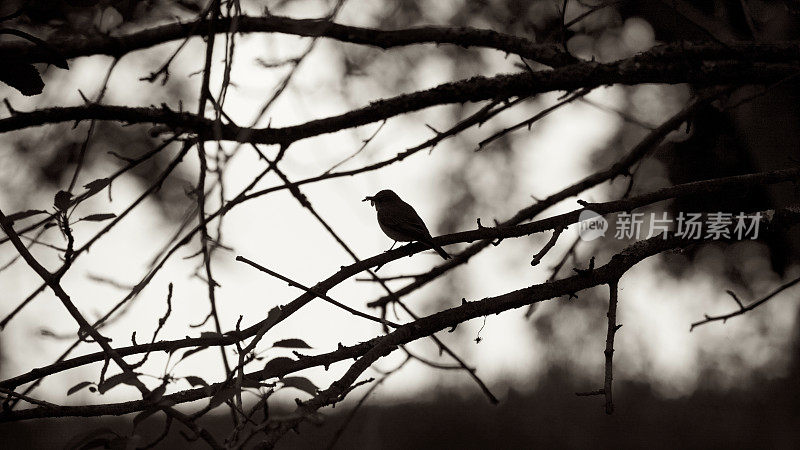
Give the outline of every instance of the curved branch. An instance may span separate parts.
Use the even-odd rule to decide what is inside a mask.
[[[490,30],[464,27],[445,27],[429,26],[395,30],[384,30],[344,25],[322,19],[295,19],[278,16],[255,17],[249,16],[218,18],[216,27],[217,33],[228,32],[236,20],[236,31],[242,33],[260,32],[289,34],[304,37],[325,37],[349,43],[376,47],[384,49],[419,44],[450,44],[466,47],[484,47],[518,55],[551,66],[558,66],[576,62],[575,58],[553,44],[537,44],[527,39]],[[130,52],[191,36],[205,35],[208,19],[184,23],[172,23],[143,30],[122,36],[97,35],[82,37],[72,36],[68,39],[54,39],[46,43],[56,48],[66,58],[95,55],[122,56]],[[6,43],[0,46],[0,58],[12,57],[29,62],[45,62],[46,53],[34,46],[17,43]]]
[[[690,327],[690,333],[696,327],[715,321],[721,321],[724,323],[729,319],[746,313],[758,307],[767,302],[783,291],[799,283],[800,283],[800,278],[796,278],[780,286],[765,296],[758,300],[753,302],[746,306],[744,306],[735,294],[730,290],[726,292],[736,301],[739,309],[729,313],[716,316],[712,316],[705,314],[703,320],[692,323]]]
[[[631,85],[646,83],[664,83],[669,84],[690,83],[700,86],[717,85],[770,84],[800,72],[800,64],[784,64],[750,60],[730,61],[675,59],[674,55],[652,52],[612,63],[582,62],[552,70],[499,75],[492,77],[477,76],[469,79],[446,83],[424,90],[375,101],[367,106],[341,114],[286,127],[256,129],[239,127],[233,124],[217,124],[213,121],[187,113],[173,111],[164,106],[157,108],[110,106],[94,104],[71,107],[58,107],[26,112],[16,112],[10,117],[0,120],[0,133],[53,123],[93,119],[138,123],[157,123],[197,133],[201,138],[248,142],[253,143],[287,145],[298,140],[377,122],[399,115],[439,105],[528,96],[554,91],[568,91],[614,84]]]

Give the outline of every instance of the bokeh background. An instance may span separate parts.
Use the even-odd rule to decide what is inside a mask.
[[[465,323],[441,338],[471,365],[502,401],[492,407],[464,371],[436,369],[411,361],[377,388],[340,437],[339,448],[370,448],[526,446],[535,443],[568,447],[705,445],[790,448],[800,443],[798,292],[788,291],[746,316],[689,331],[689,323],[736,307],[725,291],[732,288],[742,299],[756,299],[798,274],[796,236],[788,235],[761,242],[709,245],[682,254],[653,257],[636,266],[622,278],[614,370],[616,413],[607,418],[600,398],[576,398],[574,392],[597,389],[602,383],[607,297],[605,288],[543,303],[527,317],[524,309]],[[681,109],[693,93],[692,85],[606,86],[553,112],[530,129],[511,133],[476,152],[479,141],[557,102],[560,92],[531,98],[482,125],[380,170],[301,186],[302,191],[335,231],[364,259],[388,248],[391,243],[379,230],[372,209],[360,199],[388,187],[414,206],[435,235],[476,228],[476,221],[504,220],[520,209],[612,163],[668,117]],[[525,70],[519,59],[491,50],[426,44],[385,50],[322,39],[255,33],[239,35],[224,109],[238,125],[249,125],[290,73],[289,84],[256,125],[287,126],[346,112],[375,100],[474,76]],[[241,314],[243,328],[261,320],[269,309],[292,299],[300,292],[233,260],[239,254],[310,286],[353,261],[286,189],[242,203],[225,216],[220,247],[213,257],[222,330],[232,330]],[[631,195],[686,181],[785,167],[800,156],[797,83],[788,82],[737,108],[722,111],[709,107],[636,167]],[[198,161],[192,151],[159,190],[77,261],[63,283],[86,317],[99,318],[151,269],[153,260],[196,213],[190,192],[197,179]],[[71,59],[69,71],[43,66],[44,94],[28,98],[4,86],[0,92],[18,110],[83,104],[82,94],[94,99],[108,75],[104,104],[195,109],[205,44],[196,37],[173,59],[167,84],[140,80],[159,68],[181,43],[171,42],[124,56],[116,65],[109,56]],[[247,14],[270,13],[300,18],[324,17],[334,11],[337,23],[386,29],[424,25],[471,26],[548,41],[562,40],[560,1],[343,1],[241,1]],[[386,159],[433,136],[479,109],[479,104],[439,107],[292,144],[281,165],[292,181],[319,175],[355,153],[374,133],[368,145],[339,168],[351,169]],[[0,136],[0,205],[7,212],[51,208],[54,193],[69,184],[89,123],[37,127]],[[538,267],[528,263],[550,235],[506,240],[405,299],[419,315],[545,281],[578,235],[571,228]],[[564,37],[574,55],[604,62],[625,58],[664,42],[708,39],[707,25],[687,20],[663,1],[613,2],[570,28]],[[127,345],[134,330],[141,341],[152,333],[165,310],[166,285],[174,283],[173,312],[159,338],[174,339],[213,330],[212,323],[191,329],[208,315],[207,286],[198,273],[197,239],[170,259],[150,284],[102,330],[117,345]],[[126,33],[193,16],[192,2],[153,1],[49,2],[18,20],[39,37],[78,32]],[[76,326],[55,297],[45,291],[7,323],[0,334],[0,376],[5,379],[51,363],[73,342]],[[380,328],[321,302],[314,302],[277,327],[267,341],[300,337],[320,353],[374,337]],[[110,151],[131,158],[159,145],[150,126],[97,122],[77,186],[107,176],[122,164]],[[0,425],[0,434],[11,447],[58,448],[81,428],[106,424],[124,433],[131,429],[125,418],[45,420]],[[81,205],[78,215],[121,211],[152,183],[179,149],[175,144],[141,167],[113,182],[110,196],[98,195]],[[84,390],[67,397],[68,388],[83,380],[97,381],[101,363],[47,377],[34,394],[60,404],[104,403],[136,398],[135,389],[123,386],[101,395]],[[797,39],[798,25],[784,2],[747,1],[761,41]],[[230,155],[222,185],[227,200],[237,193],[264,168],[252,149],[225,142],[206,147]],[[174,376],[199,375],[211,383],[224,376],[218,350],[195,354],[173,368],[164,354],[153,355],[142,371],[160,376],[168,364]],[[360,396],[358,389],[341,405],[327,410],[328,424],[320,429],[307,424],[282,443],[288,448],[325,447]],[[0,315],[6,317],[41,281],[20,260],[0,273]],[[751,31],[737,1],[694,2],[697,13],[733,36],[746,36]],[[587,266],[592,255],[601,263],[631,242],[609,238],[579,243],[561,273]],[[328,294],[360,310],[383,293],[375,284],[351,279]],[[440,262],[431,251],[387,265],[378,272],[383,276],[417,274]],[[629,188],[626,178],[582,193],[581,200],[602,201],[617,198]],[[797,193],[790,188],[763,190],[758,198],[775,207],[793,203]],[[341,364],[301,373],[324,388],[348,366]],[[431,341],[421,340],[408,347],[426,358],[448,363]],[[44,245],[33,245],[31,252],[51,269],[58,264],[58,253]],[[749,210],[758,204],[723,198],[709,199],[723,211]],[[223,39],[218,40],[211,86],[216,93],[222,80]],[[79,244],[95,234],[103,224],[83,222],[73,228]],[[290,408],[300,391],[285,390],[273,397],[275,410]],[[651,211],[691,211],[695,203],[656,205]],[[64,239],[52,228],[38,239],[61,247]],[[546,215],[572,210],[578,206],[574,198],[546,211]],[[8,243],[0,247],[0,265],[13,260],[15,250]],[[568,2],[567,19],[589,10],[580,2]],[[396,353],[375,366],[388,371],[403,360]],[[230,418],[221,413],[204,421],[212,429]],[[265,349],[262,357],[291,356],[287,350]],[[255,189],[283,184],[270,174]],[[144,429],[156,434],[160,421],[149,418]],[[163,445],[187,445],[176,433]],[[214,190],[208,211],[219,205],[219,192]],[[1,14],[21,4],[3,1]],[[744,98],[756,90],[745,87],[734,94]],[[97,350],[83,343],[73,355]],[[167,392],[190,387],[180,381]],[[273,157],[277,147],[263,147]]]

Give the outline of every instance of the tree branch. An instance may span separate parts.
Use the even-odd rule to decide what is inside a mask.
[[[783,291],[799,283],[800,283],[800,278],[796,278],[780,286],[762,298],[746,306],[745,307],[732,291],[727,291],[729,295],[731,295],[739,307],[739,309],[730,313],[716,316],[705,315],[704,320],[692,323],[690,327],[690,333],[696,327],[715,321],[721,321],[724,323],[729,319],[743,314],[756,308],[762,305]]]
[[[563,65],[576,61],[574,57],[560,50],[558,46],[551,44],[537,44],[527,39],[490,30],[461,27],[455,28],[431,26],[394,30],[383,30],[343,25],[328,20],[312,19],[295,19],[278,16],[255,17],[241,16],[234,18],[226,17],[218,18],[217,33],[228,32],[236,22],[236,31],[242,33],[252,33],[256,32],[288,34],[305,37],[325,37],[349,43],[371,46],[384,49],[425,43],[458,45],[464,47],[484,47],[518,55],[551,66]],[[60,54],[67,58],[95,55],[121,56],[127,53],[187,37],[205,35],[208,19],[184,23],[175,23],[159,26],[122,36],[99,35],[89,36],[74,35],[67,39],[53,39],[47,44],[59,49]],[[0,45],[0,58],[12,57],[27,62],[46,62],[46,53],[40,48],[27,44],[13,42]]]
[[[150,108],[95,105],[50,108],[29,112],[16,112],[13,116],[0,120],[0,133],[53,123],[94,119],[138,123],[160,123],[173,128],[196,133],[202,138],[237,141],[248,135],[247,142],[286,145],[307,138],[381,121],[399,115],[424,109],[432,106],[534,95],[554,91],[568,91],[614,84],[631,85],[646,83],[691,83],[697,86],[721,85],[766,84],[773,83],[800,71],[800,67],[794,59],[792,64],[772,63],[770,53],[760,59],[748,60],[742,54],[740,60],[723,60],[679,58],[659,50],[612,63],[581,62],[552,70],[497,75],[489,78],[478,76],[465,80],[446,83],[429,89],[375,101],[364,107],[339,115],[310,121],[302,124],[280,128],[242,128],[232,124],[221,124],[216,129],[214,121],[184,112],[176,112],[166,108]]]
[[[604,386],[603,390],[605,398],[605,410],[606,414],[612,414],[614,409],[612,397],[613,364],[614,342],[616,332],[622,326],[616,324],[616,315],[618,296],[618,279],[609,283],[609,305],[607,315],[608,325],[607,329],[606,346],[604,351],[605,361],[605,367]]]

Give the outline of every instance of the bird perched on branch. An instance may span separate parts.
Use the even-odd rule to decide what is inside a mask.
[[[450,255],[439,246],[434,243],[431,235],[423,221],[411,205],[405,202],[394,192],[390,190],[382,190],[373,196],[366,196],[362,201],[369,201],[376,209],[378,222],[383,232],[396,243],[401,242],[419,241],[431,246],[443,259],[451,259]]]

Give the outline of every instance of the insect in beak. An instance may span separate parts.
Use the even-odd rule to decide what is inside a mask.
[[[370,196],[366,196],[362,201],[362,202],[366,201],[370,201],[370,206],[374,206],[374,197]]]

